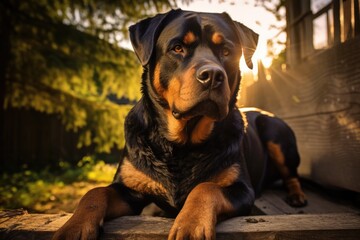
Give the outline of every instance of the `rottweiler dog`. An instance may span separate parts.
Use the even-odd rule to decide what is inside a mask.
[[[226,13],[200,13],[178,9],[143,20],[130,27],[130,38],[136,54],[144,69],[142,80],[142,97],[129,113],[125,122],[126,146],[112,185],[93,189],[82,198],[74,214],[55,234],[53,239],[96,239],[103,221],[122,216],[140,214],[144,207],[151,203],[155,203],[170,216],[176,217],[167,239],[215,239],[215,226],[217,222],[231,217],[250,214],[255,198],[267,181],[282,177],[289,192],[288,203],[294,206],[302,206],[307,203],[298,179],[297,169],[299,157],[293,132],[283,121],[269,113],[254,109],[239,110],[236,105],[241,76],[239,68],[239,58],[243,55],[248,66],[252,68],[252,57],[257,45],[258,35],[242,24],[232,20]]]

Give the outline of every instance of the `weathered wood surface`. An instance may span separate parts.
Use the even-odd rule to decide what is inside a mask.
[[[337,194],[333,193],[331,197],[326,191],[318,187],[313,184],[303,182],[303,190],[309,203],[304,207],[298,208],[289,206],[285,200],[287,196],[287,193],[280,182],[270,188],[265,190],[256,200],[253,212],[256,214],[275,215],[292,214],[316,214],[343,213],[360,212],[360,210],[354,206],[354,200],[353,196],[349,198],[344,197],[344,192],[337,191]]]
[[[297,239],[301,240],[306,239],[320,240],[325,239],[341,239],[358,240],[360,235],[360,215],[357,213],[344,213],[340,214],[326,214],[314,215],[310,214],[294,215],[260,216],[251,216],[234,218],[221,223],[217,227],[217,239],[223,240],[240,239],[260,239],[264,240],[271,239]],[[7,217],[0,215],[0,239],[5,240],[13,240],[50,239],[55,230],[59,228],[71,215],[69,214],[26,214]],[[153,217],[135,216],[133,217],[124,217],[105,223],[103,233],[100,239],[124,239],[161,240],[165,239],[174,220],[165,218]]]

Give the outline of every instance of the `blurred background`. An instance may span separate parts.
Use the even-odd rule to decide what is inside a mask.
[[[259,45],[253,59],[255,66],[253,70],[248,69],[242,60],[240,66],[243,77],[238,105],[259,107],[275,113],[286,120],[296,133],[302,158],[300,172],[303,177],[323,185],[360,193],[360,39],[359,0],[166,0],[118,1],[86,0],[39,0],[35,1],[1,0],[0,8],[0,209],[24,208],[32,212],[48,212],[73,211],[80,196],[92,187],[111,183],[124,143],[123,123],[127,112],[140,97],[141,66],[132,50],[127,31],[128,27],[139,20],[173,8],[210,12],[227,12],[235,20],[241,22],[260,34]]]

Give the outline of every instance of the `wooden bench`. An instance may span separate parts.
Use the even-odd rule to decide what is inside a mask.
[[[336,213],[332,214],[319,214],[275,215],[259,216],[239,217],[231,219],[221,223],[217,227],[217,239],[297,239],[301,240],[308,239],[314,239],[318,240],[323,239],[352,239],[356,240],[360,239],[360,215],[357,213]],[[52,235],[70,216],[70,214],[26,214],[9,217],[0,217],[0,239],[5,240],[9,240],[50,239]],[[101,239],[128,239],[161,240],[166,239],[173,220],[159,217],[139,216],[132,217],[123,217],[107,222],[104,226],[104,232]]]
[[[254,209],[254,215],[250,216],[234,218],[220,223],[217,227],[217,239],[259,239],[266,240],[275,239],[279,240],[284,239],[298,240],[310,239],[315,240],[330,239],[334,239],[360,240],[360,211],[353,206],[333,201],[318,193],[305,188],[305,192],[308,196],[309,202],[308,206],[301,208],[290,208],[283,200],[285,193],[282,189],[275,187],[265,192],[261,197],[257,199]],[[72,214],[28,214],[23,211],[2,211],[0,214],[0,240],[50,239],[52,235]],[[145,216],[135,216],[131,217],[123,217],[105,223],[103,233],[100,239],[122,239],[161,240],[166,239],[170,228],[173,222],[173,219]]]

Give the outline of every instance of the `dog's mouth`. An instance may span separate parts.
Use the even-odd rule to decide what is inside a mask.
[[[216,103],[216,102],[210,99],[199,102],[192,107],[185,111],[182,111],[178,110],[175,106],[172,110],[172,115],[177,119],[192,119],[201,116],[206,116],[210,118],[218,121],[224,119],[228,113],[228,105],[222,106],[223,104]]]

